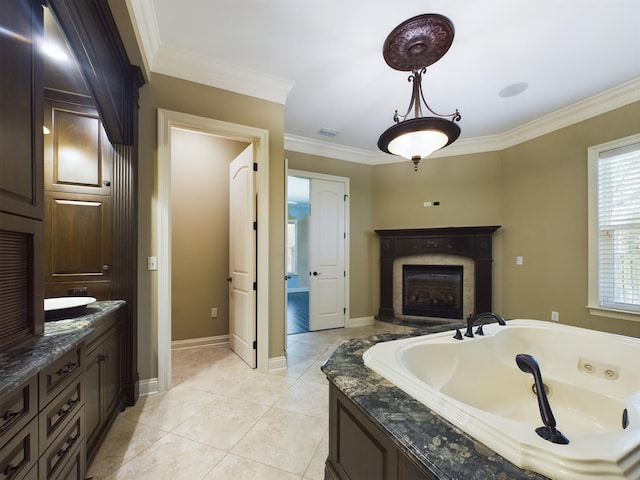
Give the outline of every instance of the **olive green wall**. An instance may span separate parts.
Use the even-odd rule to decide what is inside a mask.
[[[156,221],[157,143],[157,109],[164,109],[269,130],[269,200],[270,204],[269,239],[270,243],[269,264],[270,285],[269,292],[269,312],[270,332],[269,357],[278,357],[284,355],[284,248],[284,172],[283,131],[284,107],[278,104],[162,75],[152,74],[149,81],[140,91],[139,144],[139,253],[140,257],[138,322],[139,326],[139,370],[142,379],[157,377],[157,314],[155,310],[157,279],[155,272],[148,272],[142,263],[147,256],[157,255]]]
[[[229,274],[229,163],[247,147],[247,143],[233,141],[205,134],[173,128],[171,146],[171,196],[172,302],[171,321],[172,341],[227,335],[229,331],[229,299],[227,278]],[[218,311],[218,316],[211,319],[211,310],[214,306]]]
[[[523,143],[503,151],[502,219],[503,255],[503,313],[508,317],[536,318],[549,320],[551,310],[559,311],[561,323],[640,337],[640,323],[590,315],[586,309],[588,297],[588,250],[587,149],[592,146],[638,133],[640,129],[640,103],[635,103]],[[516,254],[523,256],[523,265],[518,267],[515,263]]]
[[[480,154],[424,159],[415,174],[410,161],[373,167],[373,229],[487,225],[502,225],[494,236],[494,284],[493,309],[509,318],[531,318],[549,320],[552,309],[560,313],[560,323],[640,337],[640,323],[590,315],[586,309],[588,292],[587,183],[587,151],[588,147],[631,135],[640,132],[640,103],[635,103],[500,151]],[[423,207],[424,201],[441,201],[439,207]],[[523,266],[516,265],[516,256],[523,256]],[[375,250],[372,261],[377,261],[378,254]]]
[[[372,167],[367,165],[344,161],[291,151],[285,151],[289,169],[345,177],[350,179],[350,200],[349,204],[350,212],[350,279],[349,283],[350,295],[350,318],[370,317],[373,313],[372,286],[373,266],[371,262],[372,208]]]

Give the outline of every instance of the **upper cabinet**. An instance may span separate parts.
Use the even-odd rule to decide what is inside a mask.
[[[45,166],[44,187],[46,191],[53,191],[94,195],[111,195],[113,149],[102,126],[98,113],[94,108],[47,100],[45,102],[45,116],[44,125],[48,132],[44,139],[45,153]]]
[[[0,115],[2,128],[0,128],[0,211],[41,220],[43,213],[42,194],[42,120],[43,116],[42,107],[43,88],[42,77],[42,60],[39,50],[40,40],[42,36],[43,12],[41,1],[35,0],[3,0],[0,9],[0,28],[3,32],[0,36]]]

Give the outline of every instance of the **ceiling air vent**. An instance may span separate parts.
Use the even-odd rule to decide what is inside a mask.
[[[326,128],[322,128],[319,130],[319,134],[330,137],[334,137],[339,134],[339,131],[331,129]]]

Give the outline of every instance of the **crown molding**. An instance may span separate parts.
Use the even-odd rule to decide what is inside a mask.
[[[285,104],[289,92],[294,84],[291,80],[265,74],[249,68],[229,64],[203,55],[172,47],[161,45],[154,56],[151,67],[153,72],[159,73],[250,96],[281,104]]]
[[[159,30],[156,20],[155,10],[152,2],[142,2],[134,0],[126,0],[126,6],[137,41],[141,48],[141,55],[144,63],[143,67],[145,76],[148,79],[153,59],[161,44]]]
[[[358,163],[371,165],[376,164],[375,158],[379,156],[379,152],[372,151],[330,143],[325,141],[317,140],[285,133],[284,138],[284,149],[291,151],[320,156]]]
[[[640,101],[640,77],[621,85],[517,127],[502,134],[458,140],[453,144],[432,154],[429,158],[434,158],[502,150],[618,108]],[[298,136],[285,134],[285,150],[294,151],[372,165],[399,163],[407,161],[403,158],[381,152],[342,146]]]
[[[507,148],[594,117],[635,102],[640,101],[640,76],[630,81],[563,108],[520,126],[500,135],[502,145],[501,149]]]
[[[138,42],[141,46],[146,73],[150,71],[178,78],[281,104],[285,104],[289,92],[295,82],[251,69],[226,63],[203,55],[173,47],[163,45],[160,38],[153,2],[144,2],[133,0],[126,0],[127,7]]]

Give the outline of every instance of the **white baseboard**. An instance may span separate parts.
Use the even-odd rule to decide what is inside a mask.
[[[350,318],[345,321],[345,328],[355,327],[366,326],[374,325],[375,322],[373,316],[368,317]]]
[[[271,373],[279,371],[286,370],[287,369],[286,356],[281,356],[279,357],[275,357],[269,358],[268,367],[268,372]]]
[[[201,347],[206,346],[215,346],[224,345],[229,343],[229,335],[223,335],[219,336],[205,337],[192,339],[173,341],[171,343],[171,347],[172,351],[177,350]]]
[[[154,394],[158,393],[158,379],[156,378],[145,380],[140,380],[139,385],[139,392],[140,396],[145,396]]]

